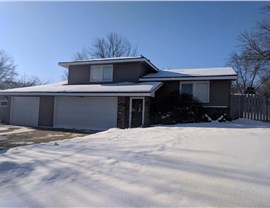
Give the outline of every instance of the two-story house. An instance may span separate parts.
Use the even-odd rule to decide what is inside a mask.
[[[146,126],[151,124],[150,116],[151,104],[153,101],[157,104],[161,102],[162,98],[172,92],[187,93],[192,95],[202,102],[205,108],[228,112],[230,107],[230,99],[231,81],[236,79],[236,74],[233,69],[229,67],[180,70],[160,70],[145,57],[141,56],[139,57],[121,57],[115,58],[95,59],[83,61],[61,62],[58,64],[68,70],[68,80],[64,82],[37,86],[4,90],[0,91],[0,119],[3,123],[18,125],[48,127],[102,130],[114,127],[125,128],[131,127]]]

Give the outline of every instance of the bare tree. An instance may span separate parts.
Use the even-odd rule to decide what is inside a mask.
[[[268,79],[258,90],[258,94],[264,95],[265,96],[269,98],[270,96],[270,89],[269,91],[270,87],[270,79],[269,81],[270,74],[268,74]]]
[[[270,80],[270,78],[268,75],[268,71],[265,67],[265,65],[260,62],[253,61],[246,58],[244,54],[241,54],[233,53],[230,59],[230,66],[232,66],[237,73],[238,77],[235,83],[234,84],[232,89],[234,93],[242,93],[240,94],[250,93],[250,91],[259,92],[263,93],[263,91],[258,90]]]
[[[73,60],[77,61],[81,60],[85,60],[90,59],[89,56],[89,51],[87,49],[83,48],[81,52],[78,52],[74,55]]]
[[[245,32],[241,33],[239,38],[241,45],[240,43],[240,48],[245,58],[252,61],[269,63],[270,59],[270,18],[269,20],[270,12],[270,4],[265,6],[261,9],[263,10],[265,14],[265,18],[258,22],[256,27],[248,32]]]
[[[13,60],[5,51],[1,50],[0,51],[0,87],[1,91],[3,89],[11,88],[10,87],[15,79],[17,75],[16,69],[16,65],[15,65]]]
[[[244,93],[252,89],[257,93],[265,95],[270,94],[270,89],[265,86],[269,86],[270,80],[270,21],[269,17],[270,13],[270,5],[266,5],[263,9],[266,15],[266,18],[257,23],[257,27],[248,32],[244,32],[240,34],[239,39],[240,44],[237,52],[233,52],[230,58],[229,64],[236,70],[238,74],[238,78],[233,89],[240,93]]]
[[[133,46],[129,41],[128,39],[116,33],[111,32],[106,35],[106,37],[100,37],[95,39],[89,47],[83,48],[81,52],[77,52],[73,57],[75,61],[92,59],[95,58],[104,58],[121,57],[136,56],[137,54],[137,47]],[[61,78],[63,80],[67,80],[68,78],[68,73],[67,71],[63,71]]]
[[[12,88],[21,87],[25,87],[37,85],[45,84],[46,82],[40,80],[38,77],[34,76],[27,76],[25,75],[19,76],[16,70],[16,65],[15,65],[13,60],[4,50],[0,50],[0,90]]]
[[[68,70],[66,69],[64,69],[61,76],[61,80],[66,81],[64,80],[68,80]]]
[[[38,85],[42,85],[48,83],[45,81],[43,81],[39,78],[35,76],[28,76],[24,74],[24,75],[21,76],[17,79],[11,84],[10,88],[25,87],[35,86]]]
[[[116,57],[131,56],[135,56],[137,53],[137,47],[133,46],[128,40],[128,39],[116,33],[111,32],[104,37],[97,38],[93,41],[91,45],[86,48],[85,48],[80,52],[76,53],[74,57],[75,60],[84,60],[94,58],[105,58]]]

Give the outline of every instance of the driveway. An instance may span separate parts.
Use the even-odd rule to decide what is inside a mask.
[[[35,128],[25,127],[19,126],[5,125],[0,124],[0,150],[26,145],[37,143],[42,143],[66,139],[70,139],[76,137],[80,137],[88,135],[94,132],[85,132],[61,130],[45,129]]]

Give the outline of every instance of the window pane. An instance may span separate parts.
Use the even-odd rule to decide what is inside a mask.
[[[101,81],[102,79],[102,69],[99,67],[93,67],[91,70],[91,81]]]
[[[181,93],[183,93],[191,95],[193,94],[193,84],[182,84],[181,87]]]
[[[106,81],[112,81],[112,73],[113,75],[112,71],[113,71],[111,66],[109,67],[103,67],[103,80]]]
[[[195,83],[194,86],[194,97],[196,97],[199,101],[204,102],[209,102],[209,84],[207,83]]]

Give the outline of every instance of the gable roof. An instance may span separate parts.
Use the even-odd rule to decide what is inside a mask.
[[[207,80],[224,79],[229,79],[234,80],[238,77],[237,76],[236,72],[230,67],[219,67],[215,68],[206,68],[186,69],[176,69],[164,70],[160,70],[156,73],[147,74],[141,78],[140,77],[140,81],[151,81],[156,80],[160,81],[171,80],[196,80],[196,79],[200,80],[204,80],[209,79]]]
[[[105,84],[93,84],[67,85],[66,81],[56,83],[43,85],[28,87],[17,88],[4,90],[0,90],[0,95],[51,95],[74,96],[131,96],[135,95],[140,96],[154,96],[154,93],[162,86],[162,82],[146,82],[136,83],[128,82]]]
[[[134,57],[119,57],[105,58],[95,59],[83,60],[67,62],[59,62],[58,65],[63,67],[66,68],[67,68],[72,65],[79,65],[96,64],[108,64],[119,63],[138,62],[144,62],[156,71],[160,70],[153,64],[152,64],[150,60],[143,56],[136,56]]]

